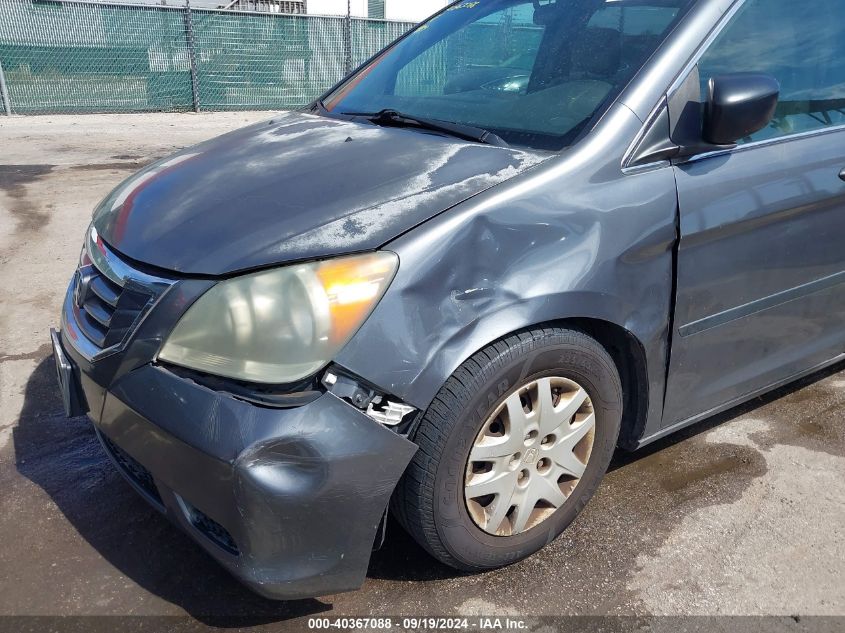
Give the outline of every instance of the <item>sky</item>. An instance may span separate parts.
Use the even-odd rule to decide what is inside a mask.
[[[447,4],[447,0],[386,0],[386,19],[390,20],[413,21],[420,21],[437,11]],[[346,15],[347,9],[347,0],[308,0],[308,12],[312,14],[333,15]],[[367,0],[351,0],[353,16],[367,17]]]

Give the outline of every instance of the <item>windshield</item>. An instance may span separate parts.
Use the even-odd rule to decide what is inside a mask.
[[[356,73],[322,101],[326,109],[334,115],[373,113],[391,109],[404,115],[471,126],[491,132],[511,145],[556,151],[569,145],[618,94],[663,41],[693,0],[476,0],[458,2],[419,27]]]

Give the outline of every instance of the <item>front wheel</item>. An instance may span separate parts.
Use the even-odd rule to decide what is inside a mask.
[[[504,566],[528,557],[557,537],[575,518],[594,493],[609,464],[618,438],[622,413],[622,390],[617,368],[604,347],[582,332],[550,327],[516,334],[489,346],[468,360],[448,379],[424,415],[414,439],[420,447],[397,490],[394,508],[401,523],[424,548],[445,564],[462,570],[476,571]]]

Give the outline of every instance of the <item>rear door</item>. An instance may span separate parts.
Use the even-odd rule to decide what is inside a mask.
[[[748,0],[700,58],[698,69],[702,84],[715,75],[741,71],[770,73],[781,83],[781,100],[774,120],[768,128],[743,141],[731,152],[699,157],[675,168],[680,204],[680,238],[675,322],[664,424],[669,426],[732,402],[830,360],[845,351],[845,143],[845,23],[842,0],[817,0],[805,3],[788,0]]]

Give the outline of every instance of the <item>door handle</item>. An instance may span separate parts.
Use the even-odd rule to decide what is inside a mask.
[[[845,181],[845,169],[843,169],[839,174],[839,178],[844,181]]]

